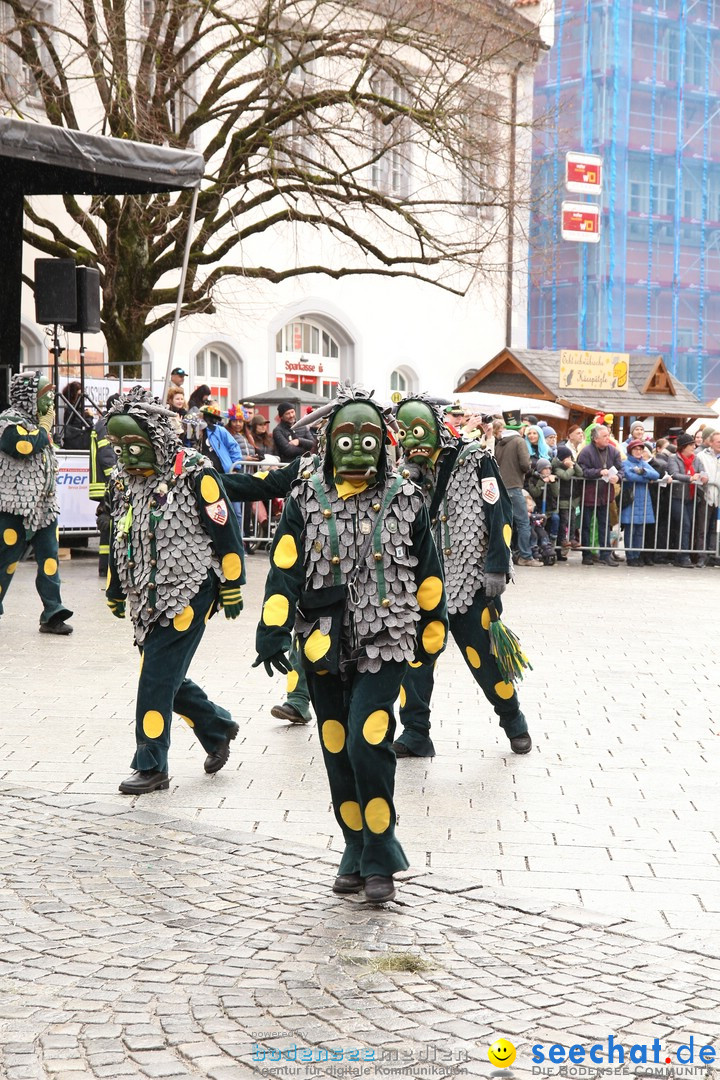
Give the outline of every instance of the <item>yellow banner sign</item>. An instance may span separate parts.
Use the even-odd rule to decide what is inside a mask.
[[[561,388],[593,390],[623,390],[628,388],[629,354],[621,353],[589,351],[561,350],[559,384]]]

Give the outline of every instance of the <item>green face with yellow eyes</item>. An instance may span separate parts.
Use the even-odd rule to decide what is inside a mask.
[[[343,406],[334,417],[330,434],[330,449],[336,476],[342,480],[364,480],[370,484],[375,482],[382,445],[383,435],[380,418],[376,410],[371,406],[358,402]]]
[[[416,462],[428,462],[433,458],[438,448],[438,433],[436,420],[431,409],[424,402],[410,401],[400,406],[397,415],[400,441],[407,459]]]
[[[156,460],[154,450],[150,439],[140,426],[128,415],[118,415],[111,418],[107,425],[108,437],[125,471],[131,475],[150,475],[156,471]]]

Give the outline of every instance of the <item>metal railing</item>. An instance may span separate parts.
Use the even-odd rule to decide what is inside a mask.
[[[693,558],[701,564],[720,559],[720,485],[710,482],[694,484],[667,475],[658,480],[639,482],[618,476],[614,482],[576,477],[549,485],[544,500],[538,499],[529,519],[545,518],[541,524],[553,548],[562,551],[570,547],[581,551],[585,560],[591,553],[607,559],[621,544],[629,561],[673,561],[685,566]]]
[[[269,549],[282,513],[283,499],[277,498],[251,502],[249,501],[233,504],[241,524],[242,537],[246,552],[250,554],[257,550]],[[253,473],[275,469],[282,466],[261,461],[243,460],[241,467],[235,471]]]

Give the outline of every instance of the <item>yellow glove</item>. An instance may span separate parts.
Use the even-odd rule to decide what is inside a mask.
[[[39,427],[43,429],[49,434],[55,424],[55,411],[52,406],[44,415],[39,417]]]
[[[242,592],[240,586],[227,584],[220,587],[220,602],[225,614],[226,618],[231,619],[237,618],[243,608],[243,603]]]
[[[125,613],[126,601],[123,599],[113,599],[107,598],[107,604],[114,616],[120,619],[125,619]]]

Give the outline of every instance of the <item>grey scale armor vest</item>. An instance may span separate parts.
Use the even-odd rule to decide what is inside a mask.
[[[321,589],[346,582],[361,555],[360,565],[345,612],[342,649],[361,647],[365,651],[356,664],[359,672],[377,672],[386,661],[411,661],[415,656],[416,626],[420,618],[414,573],[418,561],[412,553],[412,532],[415,519],[422,505],[422,497],[413,483],[391,474],[382,490],[374,486],[344,500],[338,494],[334,485],[328,485],[320,472],[314,472],[314,480],[295,483],[292,493],[304,518],[306,589]],[[301,637],[308,633],[310,626],[298,615],[295,628]],[[395,484],[398,489],[389,497]],[[331,539],[331,529],[337,538]]]
[[[22,517],[25,530],[33,533],[57,520],[60,510],[57,496],[56,479],[58,469],[56,456],[52,448],[48,446],[41,451],[21,459],[0,452],[0,511]],[[11,407],[0,415],[0,437],[9,426],[21,425],[28,430],[37,429],[38,423]]]
[[[157,475],[147,478],[129,476],[116,469],[111,478],[114,557],[120,582],[127,599],[128,610],[134,626],[136,642],[141,645],[154,624],[167,625],[188,606],[212,569],[220,580],[225,579],[207,531],[202,527],[195,489],[196,475],[210,465],[207,459],[186,450],[181,475]],[[126,529],[127,513],[132,508],[130,528]]]

